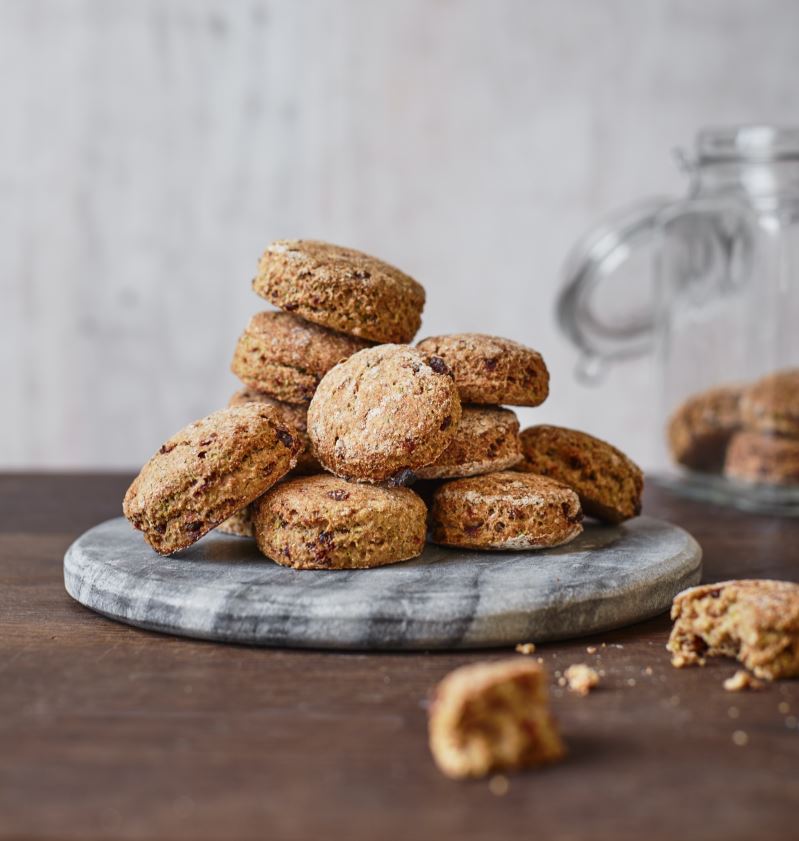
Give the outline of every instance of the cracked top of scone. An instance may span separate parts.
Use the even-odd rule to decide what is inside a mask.
[[[419,328],[425,298],[424,288],[412,278],[398,269],[376,258],[353,249],[313,240],[282,240],[271,243],[262,256],[253,286],[255,292],[282,309],[297,314],[308,320],[352,335],[379,342],[410,342]]]
[[[369,345],[367,341],[326,328],[285,312],[265,311],[253,314],[239,342],[252,348],[252,352],[265,355],[265,360],[298,369],[321,377],[336,364]]]
[[[168,439],[142,469],[127,491],[122,505],[125,515],[157,551],[166,554],[190,545],[229,516],[252,501],[293,468],[301,445],[295,432],[285,424],[273,408],[256,403],[247,404],[218,411],[187,426]]]
[[[549,374],[543,359],[538,352],[512,340],[476,333],[462,333],[426,338],[418,343],[417,347],[424,352],[440,356],[452,370],[463,402],[492,405],[506,404],[511,405],[536,406],[545,401],[549,391]]]
[[[799,367],[774,373],[761,379],[745,390],[741,399],[741,413],[745,428],[790,436],[799,436]]]
[[[361,351],[335,367],[323,378],[312,400],[308,414],[308,431],[319,459],[326,469],[344,478],[370,482],[402,482],[409,473],[434,461],[453,440],[461,415],[460,399],[449,369],[441,360],[405,345],[382,345]]]

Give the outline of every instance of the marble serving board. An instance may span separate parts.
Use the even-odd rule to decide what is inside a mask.
[[[252,540],[213,532],[192,547],[166,559],[156,554],[123,518],[107,521],[86,532],[68,549],[64,561],[65,589],[80,603],[108,617],[146,629],[213,640],[261,645],[347,649],[443,649],[497,646],[569,638],[631,624],[667,610],[676,592],[700,581],[701,548],[687,532],[669,523],[641,516],[618,527],[589,524],[581,536],[566,546],[537,552],[479,552],[427,546],[420,559],[371,570],[341,571],[298,571],[280,566],[261,556]]]

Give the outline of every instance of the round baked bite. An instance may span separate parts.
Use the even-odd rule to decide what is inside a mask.
[[[519,436],[519,422],[514,412],[496,407],[462,406],[461,419],[453,440],[433,464],[415,471],[419,479],[437,479],[465,477],[504,470],[518,463],[522,457]]]
[[[167,440],[142,469],[127,491],[123,504],[124,514],[135,528],[143,532],[146,541],[160,554],[170,554],[191,545],[213,528],[258,497],[294,467],[299,449],[298,439],[282,422],[274,410],[264,405],[250,404],[221,410],[189,425]]]
[[[461,417],[461,406],[451,373],[442,361],[408,346],[387,344],[360,351],[331,370],[322,380],[312,400],[308,413],[308,432],[318,459],[327,470],[346,479],[375,483],[404,483],[418,469],[434,462],[453,440]]]
[[[409,559],[420,555],[425,545],[426,507],[419,497],[409,489],[400,487],[388,488],[354,484],[333,476],[322,474],[285,481],[274,488],[253,504],[253,522],[256,541],[262,553],[277,563],[299,569],[353,569],[377,567]]]
[[[639,467],[622,452],[608,443],[584,432],[555,426],[540,425],[528,428],[521,433],[523,459],[515,469],[521,471],[550,477],[564,483],[577,492],[584,512],[589,516],[614,524],[641,514],[643,474]]]
[[[251,504],[236,512],[226,519],[218,526],[216,527],[216,531],[235,536],[251,538],[254,536],[253,529]]]
[[[413,279],[394,267],[356,250],[313,240],[284,240],[271,243],[262,256],[253,286],[255,292],[283,310],[295,313],[308,320],[351,335],[384,343],[402,343],[411,341],[419,328],[425,299],[424,288]]]
[[[229,401],[229,406],[243,405],[250,402],[254,402],[269,406],[275,410],[281,419],[297,436],[301,447],[293,473],[298,474],[313,474],[321,471],[322,467],[314,455],[310,440],[307,434],[307,404],[295,404],[279,401],[262,392],[245,386],[234,394]]]
[[[743,386],[731,385],[713,388],[691,396],[674,412],[669,421],[667,435],[670,451],[675,461],[694,470],[706,472],[720,472],[723,466],[727,447],[732,436],[741,425],[740,402]]]
[[[464,333],[427,338],[417,343],[417,348],[429,354],[441,357],[453,371],[461,399],[465,403],[496,405],[503,404],[525,406],[536,406],[544,402],[549,393],[549,374],[543,359],[538,352],[511,340],[482,334]]]
[[[741,400],[741,414],[744,427],[750,430],[777,434],[789,437],[799,437],[799,368],[777,372],[762,378],[744,391]]]
[[[312,324],[290,314],[281,312],[262,312],[253,315],[238,341],[231,365],[232,372],[246,385],[284,402],[299,404],[309,402],[322,376],[339,362],[369,345],[365,341]]]
[[[724,472],[727,477],[748,483],[770,485],[780,485],[799,484],[799,439],[789,438],[758,432],[741,431],[734,435],[728,447]]]
[[[506,550],[524,550],[557,546],[569,542],[582,532],[582,513],[578,497],[569,487],[546,477],[515,472],[500,472],[445,482],[435,491],[431,508],[432,540],[437,544],[475,549]]]

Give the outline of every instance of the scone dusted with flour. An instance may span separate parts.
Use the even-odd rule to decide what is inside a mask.
[[[565,749],[549,709],[547,675],[542,666],[527,657],[494,662],[478,663],[462,667],[448,674],[437,687],[429,715],[429,745],[437,766],[446,775],[453,778],[480,777],[495,771],[515,770],[555,762],[565,756]]]
[[[461,418],[461,405],[451,372],[443,361],[406,345],[386,344],[363,350],[333,368],[322,380],[311,402],[308,413],[308,431],[315,453],[325,469],[338,476],[353,481],[376,483],[402,484],[411,479],[417,470],[433,463],[453,441]]]
[[[692,587],[682,592],[674,599],[671,613],[674,624],[667,646],[675,666],[703,665],[706,657],[723,656],[737,659],[757,676],[768,680],[799,677],[799,583],[773,580],[734,580]]]
[[[187,547],[261,495],[295,466],[300,446],[299,441],[273,409],[255,402],[221,410],[189,425],[167,440],[142,469],[129,488],[123,502],[123,512],[135,528],[143,532],[146,541],[159,553],[166,555]]]
[[[583,515],[577,494],[565,485],[545,477],[506,471],[446,482],[433,493],[430,515],[432,540],[439,545],[484,550],[524,550],[548,548],[568,543],[581,533]]]

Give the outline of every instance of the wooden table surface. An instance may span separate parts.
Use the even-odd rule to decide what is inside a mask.
[[[0,838],[51,839],[131,838],[242,839],[503,839],[795,839],[799,834],[799,682],[782,682],[758,692],[728,693],[720,685],[735,669],[731,661],[714,662],[704,669],[673,670],[664,647],[670,624],[665,616],[627,629],[567,643],[542,645],[539,652],[552,671],[584,661],[606,670],[601,689],[582,699],[556,688],[552,699],[570,754],[563,764],[510,777],[506,794],[492,793],[488,781],[452,782],[435,770],[426,746],[426,698],[431,687],[451,668],[477,660],[509,655],[509,651],[420,654],[372,654],[258,649],[179,639],[130,628],[101,617],[73,602],[63,589],[61,562],[68,543],[89,526],[117,514],[129,476],[115,475],[0,475]],[[673,520],[693,533],[705,551],[705,581],[751,576],[799,580],[799,522],[747,515],[683,501],[652,488],[646,500],[647,513]],[[594,656],[585,647],[604,644]]]

